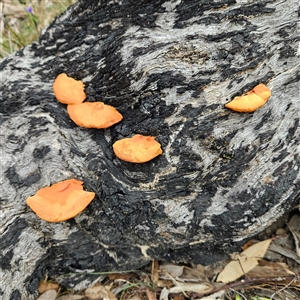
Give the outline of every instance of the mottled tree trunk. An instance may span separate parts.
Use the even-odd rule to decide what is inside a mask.
[[[8,57],[1,62],[1,141],[0,294],[3,299],[31,299],[36,292],[40,279],[45,276],[80,271],[107,271],[138,268],[148,263],[151,258],[170,261],[208,264],[226,256],[227,251],[237,250],[243,241],[259,232],[283,214],[299,204],[300,177],[299,120],[300,116],[299,85],[299,14],[298,1],[187,0],[183,1],[109,1],[81,0],[54,21],[37,42]],[[66,112],[66,106],[57,102],[52,91],[52,84],[56,76],[62,72],[84,81],[88,101],[100,100],[117,108],[123,115],[123,121],[109,129],[101,130],[80,128],[71,121]],[[73,219],[60,223],[48,223],[38,218],[25,203],[26,198],[33,195],[40,188],[68,178],[84,180],[86,189],[95,192],[97,196],[84,212]],[[118,139],[131,136],[136,133],[155,136],[162,145],[164,154],[145,164],[132,164],[116,159],[111,145]],[[265,83],[273,93],[265,106],[252,113],[236,113],[225,108],[224,104],[234,97],[248,91],[259,83]]]

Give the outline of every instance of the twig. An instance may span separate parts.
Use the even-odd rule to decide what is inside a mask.
[[[263,282],[276,282],[289,281],[298,280],[298,276],[296,275],[292,275],[288,276],[270,277],[249,278],[236,282],[228,284],[222,286],[203,293],[192,293],[191,295],[191,299],[200,298],[220,291],[225,290],[231,289],[244,286],[252,283]]]
[[[243,299],[247,300],[245,296],[241,293],[231,288],[230,290],[231,290],[235,293],[242,297]]]
[[[165,274],[169,276],[174,285],[178,286],[182,291],[182,292],[186,298],[187,297],[188,297],[181,285],[176,279],[171,276],[168,272],[164,271]]]
[[[297,230],[293,230],[295,229],[287,223],[286,224],[293,236],[295,244],[295,247],[296,251],[295,251],[298,256],[300,256],[299,246],[300,236],[296,231]]]
[[[281,289],[280,290],[275,292],[271,295],[270,300],[273,300],[273,297],[277,294],[281,292],[287,288],[289,286],[295,281],[298,279],[295,277],[290,281],[290,282]]]

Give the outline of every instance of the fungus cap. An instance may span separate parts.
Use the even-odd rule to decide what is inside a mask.
[[[225,103],[225,107],[238,112],[253,112],[264,105],[267,101],[270,96],[271,96],[271,92],[269,88],[263,84],[259,84],[251,90],[244,95],[235,97],[233,100],[226,104]]]
[[[102,102],[86,102],[75,105],[67,105],[67,111],[71,119],[79,126],[87,128],[95,128],[100,129],[107,128],[121,121],[123,117],[113,106],[107,105]]]
[[[74,217],[86,208],[90,202],[94,199],[96,193],[84,191],[82,186],[83,182],[75,179],[69,179],[56,183],[51,186],[40,189],[34,196],[27,198],[26,202],[29,207],[42,219],[49,222],[59,222],[67,220]]]
[[[263,100],[267,101],[270,96],[271,96],[271,92],[269,88],[265,85],[264,84],[260,84],[255,87],[254,87],[252,91],[257,95],[261,97]]]
[[[58,101],[64,104],[77,104],[81,103],[85,100],[86,96],[84,92],[84,85],[82,81],[73,79],[73,78],[67,76],[66,74],[62,73],[57,76],[53,84],[53,90],[56,97]]]
[[[128,162],[137,163],[143,163],[151,160],[162,153],[161,145],[156,141],[154,137],[150,136],[145,136],[137,134],[131,138],[127,138],[116,141],[113,145],[113,149],[116,156],[120,159]]]

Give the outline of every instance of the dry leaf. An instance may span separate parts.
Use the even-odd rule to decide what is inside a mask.
[[[169,288],[173,286],[174,285],[172,280],[158,280],[156,284],[157,287]]]
[[[257,243],[257,241],[252,239],[248,241],[241,247],[244,252],[247,248],[248,248],[256,243]]]
[[[178,294],[176,295],[175,295],[171,298],[174,300],[185,300],[185,296],[182,294]]]
[[[182,275],[183,271],[183,266],[181,266],[170,264],[164,264],[160,266],[160,278],[163,279],[169,280],[172,278],[178,278]]]
[[[204,269],[203,267],[201,271],[200,267],[199,269],[195,269],[184,266],[183,270],[183,274],[181,275],[180,279],[185,282],[208,282],[208,280],[206,276],[204,274]]]
[[[282,277],[286,276],[295,275],[292,271],[290,271],[288,267],[285,263],[275,262],[271,262],[264,260],[259,260],[259,265],[247,273],[248,276],[252,278],[259,278],[278,277]]]
[[[57,296],[57,291],[55,290],[49,290],[45,292],[42,295],[37,298],[37,300],[55,300]]]
[[[165,264],[167,265],[161,265],[160,268],[160,277],[161,279],[170,280],[174,280],[182,282],[199,282],[208,281],[206,276],[204,275],[203,270],[193,269],[185,266],[181,266],[169,264]]]
[[[141,300],[141,298],[139,296],[135,295],[130,298],[126,298],[126,300]]]
[[[85,290],[85,295],[90,299],[95,299],[112,300],[117,300],[116,296],[108,289],[104,286],[102,285],[98,285],[89,288]]]
[[[163,288],[161,291],[160,295],[159,300],[168,300],[169,290],[167,288]]]
[[[112,274],[109,274],[108,277],[110,280],[115,280],[120,279],[127,280],[134,276],[134,274],[132,273],[116,273]]]
[[[177,286],[175,286],[169,289],[169,293],[175,293],[190,292],[201,293],[205,293],[211,290],[212,290],[212,286],[210,284],[206,283],[177,283]]]
[[[209,265],[204,267],[204,273],[207,278],[212,278],[216,276],[216,274],[219,274],[224,268],[228,263],[228,258],[227,260],[219,261],[212,263]]]
[[[158,282],[159,278],[159,262],[157,260],[153,260],[151,264],[151,278],[153,283],[156,284]]]
[[[48,290],[57,290],[59,289],[59,285],[56,283],[49,282],[45,281],[42,281],[39,286],[38,290],[41,294]]]
[[[232,261],[226,265],[224,269],[218,276],[217,281],[225,283],[231,282],[235,280],[244,275],[258,265],[258,259],[264,257],[265,254],[272,240],[271,238],[267,240],[263,241],[251,246],[237,256],[235,261]]]
[[[80,300],[84,298],[85,298],[85,296],[77,295],[72,294],[74,295],[69,294],[71,295],[67,295],[61,296],[55,299],[58,300]]]
[[[218,292],[217,292],[210,295],[206,297],[202,297],[199,299],[195,299],[198,300],[211,300],[224,299],[224,297],[225,291],[223,290]]]
[[[293,251],[287,248],[274,244],[272,244],[269,250],[273,251],[274,252],[278,253],[284,256],[292,259],[299,264],[300,264],[300,259],[298,255]]]
[[[155,292],[152,291],[147,288],[146,291],[146,295],[147,293],[148,300],[157,300]]]
[[[287,224],[293,236],[295,244],[295,251],[300,258],[300,249],[299,245],[300,241],[300,214],[294,214],[289,221],[289,223]]]

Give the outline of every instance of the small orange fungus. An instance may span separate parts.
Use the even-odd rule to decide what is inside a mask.
[[[226,104],[225,103],[225,107],[238,112],[253,112],[264,105],[267,101],[270,96],[271,96],[271,92],[269,88],[263,84],[259,84],[251,90],[244,95],[235,97],[232,101]]]
[[[96,193],[84,191],[82,186],[83,182],[75,179],[68,179],[52,185],[52,186],[43,188],[38,191],[34,196],[27,198],[26,203],[40,218],[49,222],[59,222],[67,220],[74,217],[86,208],[90,202],[94,199]]]
[[[71,119],[79,126],[87,128],[95,128],[100,129],[107,128],[121,121],[123,117],[113,106],[107,105],[102,102],[85,102],[75,105],[68,105],[67,108],[68,113]]]
[[[117,141],[113,145],[113,149],[115,154],[119,159],[130,162],[135,163],[143,163],[151,160],[162,153],[161,145],[151,136],[145,136],[137,134],[131,138],[127,138]]]
[[[56,97],[58,101],[64,104],[77,104],[81,103],[85,100],[86,96],[84,92],[84,85],[82,81],[73,79],[73,78],[67,76],[67,75],[63,73],[59,75],[58,75],[55,80],[53,86],[53,90]]]

